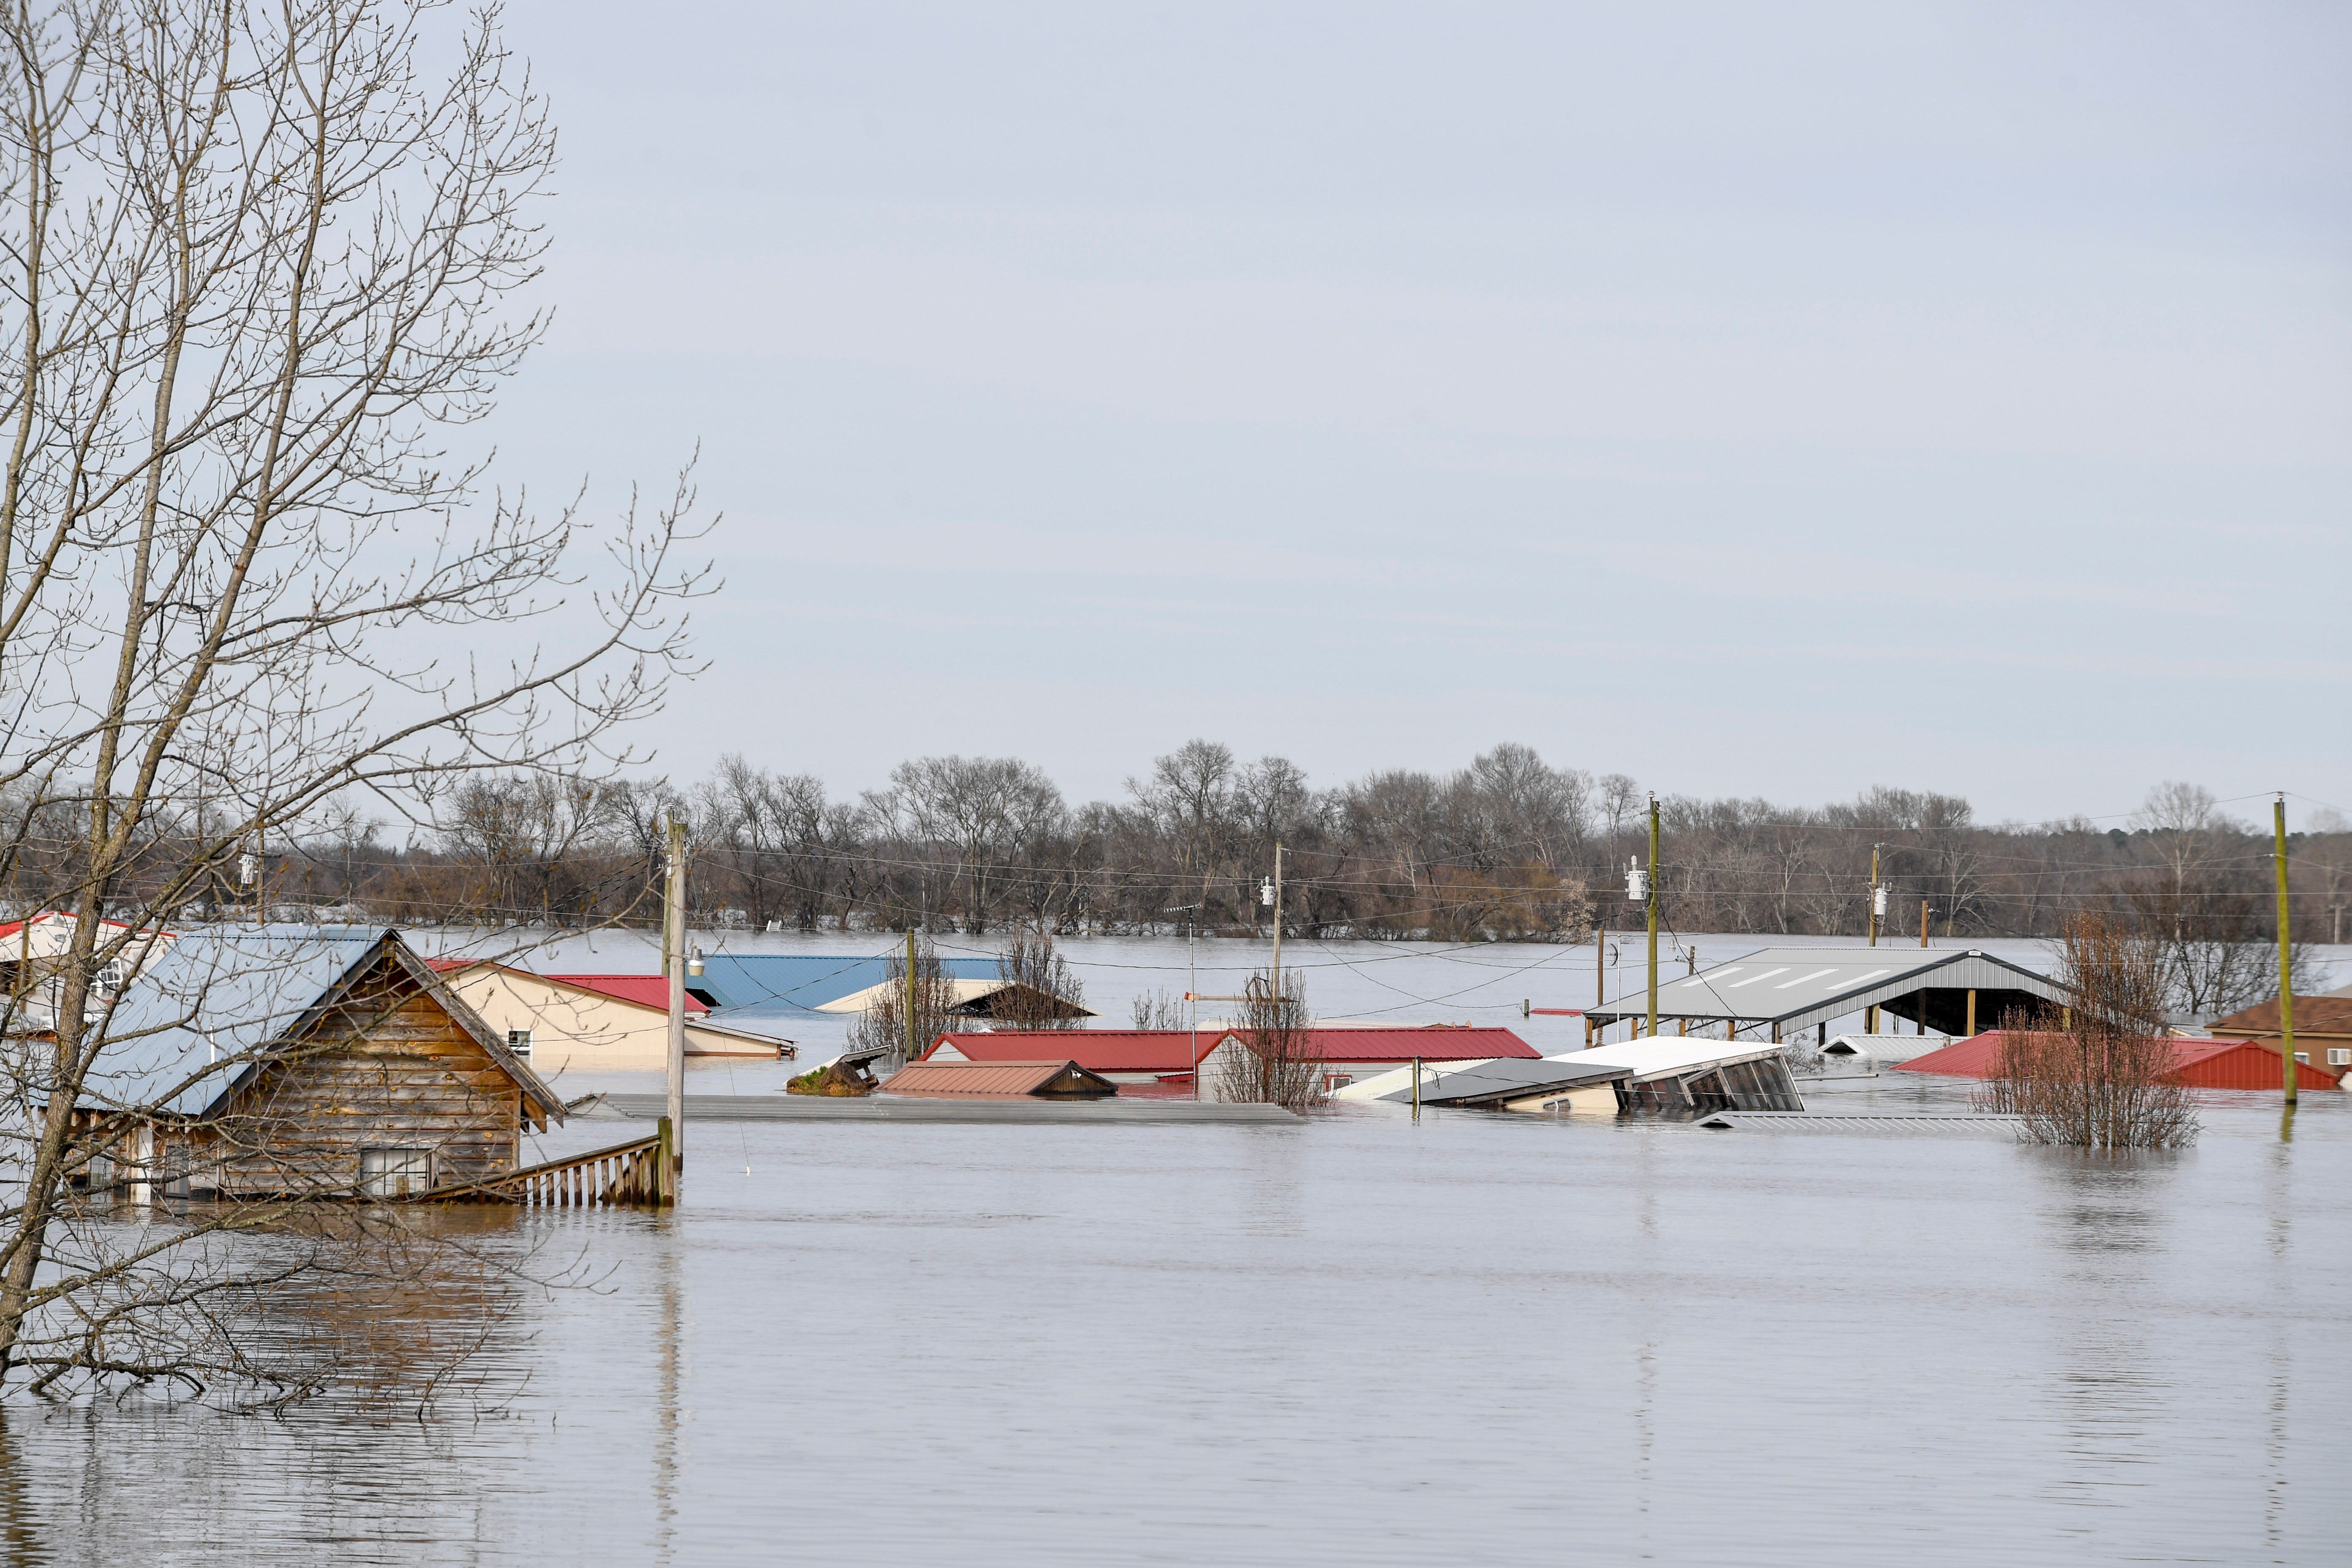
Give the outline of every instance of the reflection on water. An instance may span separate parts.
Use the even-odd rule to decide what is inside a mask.
[[[430,1291],[360,1292],[331,1304],[376,1380],[276,1420],[152,1401],[9,1409],[0,1426],[0,1541],[10,1563],[1911,1563],[2332,1562],[2352,1531],[2347,1488],[2352,1237],[2335,1194],[2352,1173],[2352,1112],[2312,1097],[2292,1146],[2278,1142],[2274,1105],[2207,1108],[2204,1142],[2185,1154],[2095,1161],[1991,1141],[1811,1138],[1448,1113],[1352,1112],[1291,1128],[749,1125],[688,1167],[687,1204],[673,1216],[592,1212],[500,1216]],[[429,1390],[399,1369],[449,1364],[462,1369]],[[529,1281],[578,1267],[584,1285],[541,1290]]]

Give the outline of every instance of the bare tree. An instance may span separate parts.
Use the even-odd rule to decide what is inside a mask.
[[[1988,1110],[2021,1116],[2027,1138],[2043,1144],[2099,1150],[2179,1147],[2194,1142],[2199,1129],[2192,1103],[2174,1073],[2174,1051],[2161,1024],[2168,994],[2165,956],[2158,942],[2111,918],[2085,914],[2070,921],[2063,938],[2058,976],[2073,1004],[2062,1016],[2007,1019],[1999,1063],[1979,1100]]]
[[[961,1000],[956,984],[947,976],[933,942],[927,936],[916,938],[911,984],[906,954],[894,949],[886,965],[884,985],[868,1007],[853,1020],[847,1042],[852,1052],[879,1050],[887,1070],[893,1070],[926,1052],[940,1035],[964,1022],[957,1011]]]
[[[1245,986],[1242,1016],[1235,1032],[1242,1047],[1221,1056],[1215,1097],[1232,1102],[1278,1104],[1301,1114],[1323,1105],[1327,1098],[1324,1083],[1325,1064],[1313,1044],[1313,1024],[1305,1002],[1303,978],[1296,970],[1285,973],[1278,986],[1264,971],[1252,976]]]
[[[100,976],[137,940],[177,917],[247,846],[299,841],[335,804],[364,800],[428,830],[478,773],[576,778],[632,764],[614,730],[656,706],[684,652],[681,603],[698,581],[674,561],[692,495],[599,531],[568,508],[550,517],[485,489],[486,464],[456,449],[541,335],[542,319],[514,308],[545,247],[532,213],[554,154],[545,108],[500,40],[494,10],[447,34],[432,10],[367,0],[308,0],[289,5],[121,4],[14,5],[0,21],[0,418],[6,451],[0,523],[0,797],[18,804],[0,840],[40,844],[49,892],[77,916],[52,1037],[11,1058],[14,1103],[30,1111],[0,1217],[0,1373],[40,1356],[47,1373],[111,1366],[71,1324],[102,1300],[181,1306],[277,1268],[231,1249],[174,1272],[175,1237],[218,1237],[228,1219],[161,1234],[85,1218],[67,1196],[89,1153],[69,1136],[75,1104],[112,1037]]]
[[[1001,1027],[1020,1030],[1061,1030],[1083,1026],[1084,985],[1064,955],[1055,951],[1050,936],[1041,933],[1016,936],[999,955],[997,964],[1002,990],[993,1002],[989,1016]]]

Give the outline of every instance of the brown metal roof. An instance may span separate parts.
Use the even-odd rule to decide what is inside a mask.
[[[879,1087],[887,1094],[950,1098],[1002,1098],[1029,1096],[1045,1098],[1091,1099],[1116,1095],[1117,1085],[1066,1058],[1055,1060],[973,1062],[925,1060],[908,1064]]]
[[[2294,1025],[2298,1036],[2352,1036],[2352,998],[2297,994],[2294,998]],[[2238,1012],[2214,1020],[2210,1027],[2216,1036],[2249,1033],[2276,1037],[2281,1031],[2279,1003],[2275,996]]]

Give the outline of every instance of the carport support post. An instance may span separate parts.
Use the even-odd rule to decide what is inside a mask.
[[[1973,1037],[1977,1032],[1976,1014],[1977,1010],[1977,991],[1972,988],[1966,992],[1966,1037]]]
[[[2281,792],[2274,803],[2274,860],[2277,903],[2277,936],[2279,964],[2279,1002],[2284,1105],[2290,1111],[2296,1106],[2298,1086],[2292,1017],[2290,916],[2284,796]]]

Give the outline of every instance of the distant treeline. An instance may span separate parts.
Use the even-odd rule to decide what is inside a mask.
[[[1639,922],[1624,894],[1628,860],[1647,856],[1647,792],[1632,777],[1551,766],[1527,746],[1501,744],[1452,774],[1388,770],[1324,791],[1280,756],[1242,763],[1223,745],[1196,740],[1155,761],[1118,801],[1072,805],[1038,767],[1015,760],[932,756],[901,764],[887,789],[836,799],[815,776],[769,773],[734,756],[699,784],[478,774],[452,784],[431,828],[395,847],[382,825],[349,812],[280,846],[262,840],[256,882],[270,903],[342,908],[406,923],[653,921],[666,819],[676,810],[691,823],[690,900],[697,923],[793,930],[1042,929],[1050,932],[1265,932],[1273,915],[1261,892],[1283,845],[1285,931],[1297,938],[1561,939]],[[2068,911],[2097,906],[2199,941],[2255,942],[2274,931],[2270,837],[2192,785],[2165,784],[2127,821],[1981,825],[1960,797],[1880,787],[1849,803],[1798,808],[1755,799],[1663,798],[1661,912],[1670,930],[1858,936],[1866,929],[1873,846],[1888,893],[1886,928],[1916,936],[1922,908],[1936,936],[2050,936]],[[2352,890],[2352,826],[2323,814],[2292,845],[2296,936],[2333,941]],[[37,827],[21,842],[9,868],[17,904],[38,903],[46,877]],[[230,908],[256,899],[226,858],[208,875],[209,903]],[[159,868],[173,862],[168,828],[152,848]]]

